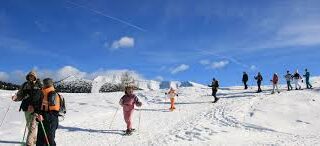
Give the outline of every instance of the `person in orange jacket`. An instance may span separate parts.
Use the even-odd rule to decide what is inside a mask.
[[[47,78],[43,80],[43,84],[44,86],[42,90],[43,95],[42,100],[42,102],[40,107],[41,108],[36,111],[37,120],[41,123],[42,121],[43,127],[41,125],[38,126],[38,130],[36,146],[45,146],[49,144],[51,145],[49,146],[56,146],[55,138],[57,127],[58,129],[59,121],[58,117],[59,115],[59,111],[61,107],[60,102],[60,96],[56,91],[54,87],[54,82],[51,78]]]
[[[175,109],[176,109],[174,105],[175,101],[175,97],[179,95],[176,93],[176,89],[175,91],[171,86],[169,90],[166,94],[166,96],[167,94],[170,99],[170,101],[171,105],[169,109],[172,111]]]

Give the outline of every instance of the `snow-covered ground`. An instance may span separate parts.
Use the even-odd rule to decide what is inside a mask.
[[[257,87],[250,87],[249,90],[243,90],[242,87],[228,87],[220,89],[217,95],[222,98],[215,104],[210,102],[214,99],[210,96],[211,90],[208,88],[199,86],[179,88],[179,94],[176,105],[177,109],[173,112],[169,112],[169,100],[164,98],[166,90],[142,91],[135,92],[138,97],[142,100],[144,105],[140,108],[136,109],[133,119],[133,124],[137,131],[131,136],[122,136],[122,130],[126,128],[123,118],[122,110],[118,104],[119,99],[123,94],[122,92],[112,93],[65,94],[63,94],[67,102],[68,111],[65,120],[61,121],[59,129],[57,130],[56,137],[57,144],[61,146],[74,146],[85,145],[89,146],[106,145],[294,145],[298,146],[305,145],[320,145],[320,99],[319,78],[314,78],[314,82],[315,89],[311,90],[290,91],[286,91],[283,85],[281,94],[271,94],[270,87],[263,87],[264,93],[255,93]],[[20,104],[11,102],[10,97],[16,92],[0,90],[0,120],[2,120],[10,104],[11,106],[7,116],[0,130],[0,145],[18,145],[22,138],[25,124],[23,113],[17,111]]]

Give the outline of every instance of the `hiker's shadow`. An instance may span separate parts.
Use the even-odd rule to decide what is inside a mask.
[[[141,111],[154,112],[170,112],[166,109],[136,109],[137,111]]]
[[[25,144],[18,141],[10,141],[0,140],[0,145],[3,144]]]
[[[175,105],[182,105],[195,104],[204,104],[210,102],[208,101],[205,101],[201,102],[176,102]],[[169,102],[159,102],[156,104],[172,104]]]
[[[234,98],[238,98],[251,97],[255,97],[255,95],[231,95],[227,96],[220,97],[223,98],[229,99]]]
[[[99,133],[112,134],[123,135],[123,130],[103,130],[89,129],[77,127],[71,127],[59,125],[59,128],[57,129],[61,129],[66,130],[70,132],[84,132],[95,133]]]

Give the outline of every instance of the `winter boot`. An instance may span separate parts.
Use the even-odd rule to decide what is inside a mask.
[[[131,129],[127,129],[125,132],[125,135],[132,135],[132,130]]]

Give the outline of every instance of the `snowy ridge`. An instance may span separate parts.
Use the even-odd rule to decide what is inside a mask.
[[[190,81],[184,81],[183,83],[182,81],[179,87],[200,87],[204,88],[207,87],[207,86],[197,83]]]
[[[70,76],[66,78],[55,84],[59,92],[64,92],[81,93],[90,93],[91,91],[92,85],[92,81],[90,80],[85,79],[73,76]]]
[[[162,81],[162,82],[151,80],[146,80],[139,78],[135,78],[135,83],[137,87],[143,90],[151,90],[168,89],[171,87],[175,88],[176,89],[180,87],[205,87],[205,86],[200,84],[188,81],[183,82],[175,81]],[[120,84],[121,82],[121,75],[119,74],[120,75],[104,76],[99,76],[94,79],[92,83],[92,88],[91,92],[94,93],[99,93],[101,87],[108,83],[109,84]]]

